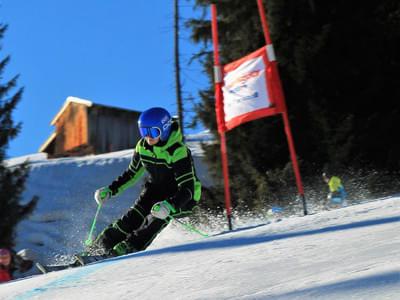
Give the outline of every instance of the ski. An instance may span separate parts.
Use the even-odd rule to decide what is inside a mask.
[[[43,274],[55,271],[58,271],[66,269],[71,268],[77,267],[83,265],[79,263],[75,262],[69,264],[53,265],[44,265],[38,262],[36,264],[37,269],[39,269]]]
[[[81,265],[85,265],[91,263],[101,261],[110,258],[114,257],[115,256],[107,255],[85,255],[75,254],[74,257],[80,264]]]

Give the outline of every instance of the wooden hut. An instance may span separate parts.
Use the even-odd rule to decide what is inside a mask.
[[[49,158],[73,156],[79,156],[111,152],[135,147],[140,135],[137,126],[137,122],[140,112],[102,105],[96,104],[90,101],[74,97],[68,97],[63,106],[50,123],[51,125],[55,126],[55,131],[45,142],[38,151],[47,153]]]

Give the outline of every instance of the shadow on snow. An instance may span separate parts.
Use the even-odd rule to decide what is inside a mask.
[[[354,291],[358,291],[356,295],[360,296],[359,291],[361,287],[365,292],[365,296],[370,296],[371,290],[376,290],[377,288],[386,289],[390,286],[397,286],[400,282],[400,271],[393,271],[389,272],[367,276],[361,278],[346,280],[339,282],[308,288],[287,293],[284,294],[274,295],[274,299],[306,299],[338,294],[338,296],[343,296],[343,293],[348,293],[350,297]]]
[[[186,244],[139,252],[120,257],[109,259],[111,261],[125,259],[131,257],[133,257],[164,254],[174,252],[196,251],[208,249],[212,249],[236,247],[265,243],[273,241],[298,237],[313,235],[346,230],[371,226],[376,226],[396,222],[400,222],[400,216],[371,220],[357,222],[346,224],[327,227],[314,230],[294,232],[282,234],[270,235],[266,236],[264,235],[249,237],[236,237],[229,236],[228,238],[224,239],[213,240],[209,238],[191,243],[192,244]],[[228,233],[236,232],[253,229],[259,227],[269,225],[265,224],[263,225],[258,225],[235,230],[230,232],[223,232],[215,236],[222,236]]]

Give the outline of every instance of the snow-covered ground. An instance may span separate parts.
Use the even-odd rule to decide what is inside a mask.
[[[204,238],[188,230],[174,221],[166,228],[146,251],[117,258],[79,268],[28,277],[0,285],[0,299],[205,299],[400,299],[400,196],[374,200],[330,211],[325,211],[302,217],[296,216],[276,220],[272,218],[234,220],[234,231],[226,232],[226,219],[215,219],[214,226],[199,225],[198,229],[213,236]],[[43,260],[52,261],[54,254],[59,262],[72,253],[83,249],[97,207],[93,197],[93,191],[100,186],[107,185],[127,167],[132,152],[128,150],[96,156],[50,160],[39,154],[30,157],[32,169],[24,199],[29,199],[35,194],[41,197],[37,209],[29,219],[20,223],[18,230],[18,249],[29,248],[48,255]],[[97,232],[122,214],[131,205],[140,189],[140,185],[131,188],[119,197],[111,200],[102,208],[96,228]],[[194,141],[192,146],[199,175],[204,182],[208,182],[206,166],[201,162],[201,152]],[[9,167],[18,164],[26,158],[18,158],[8,161]]]
[[[50,273],[0,285],[0,299],[214,299],[400,299],[400,237],[399,233],[400,217],[400,198],[394,197],[302,217],[287,218],[280,221],[239,228],[233,231],[206,238],[191,234],[177,224],[166,229],[159,238],[164,240],[150,250],[79,268]]]

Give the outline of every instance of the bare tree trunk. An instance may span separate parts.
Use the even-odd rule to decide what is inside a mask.
[[[175,14],[174,30],[175,32],[174,44],[175,60],[175,75],[177,107],[178,116],[181,128],[183,138],[184,140],[184,130],[183,111],[181,91],[180,74],[179,51],[179,13],[178,0],[174,0]]]

